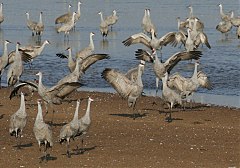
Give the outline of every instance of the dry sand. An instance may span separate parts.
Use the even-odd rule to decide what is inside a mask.
[[[56,111],[54,118],[53,132],[54,144],[53,148],[48,151],[48,162],[40,162],[40,158],[43,154],[38,150],[38,146],[32,130],[37,112],[37,105],[36,101],[39,96],[35,93],[32,101],[25,101],[28,115],[27,124],[23,132],[23,136],[21,140],[21,149],[17,149],[16,144],[16,139],[9,135],[9,118],[19,107],[20,101],[20,97],[15,97],[11,100],[8,99],[10,90],[3,87],[0,91],[0,131],[1,135],[0,140],[0,148],[1,156],[0,167],[96,167],[170,167],[198,167],[217,168],[240,167],[240,109],[233,109],[222,107],[211,107],[201,104],[194,104],[193,109],[187,109],[183,111],[179,109],[175,109],[172,115],[173,121],[169,123],[165,121],[165,113],[168,112],[167,106],[163,104],[160,98],[150,97],[141,97],[138,102],[137,107],[140,113],[134,121],[133,119],[132,110],[128,108],[126,101],[121,99],[118,94],[113,94],[93,92],[74,92],[71,96],[72,100],[89,96],[95,100],[92,104],[91,111],[92,125],[87,135],[84,140],[84,146],[85,152],[81,153],[76,150],[76,145],[80,146],[80,139],[76,138],[70,145],[72,155],[70,159],[66,157],[66,144],[61,145],[58,143],[59,131],[64,124],[72,120],[73,114],[75,110],[76,102],[66,103],[54,107]],[[83,101],[80,108],[80,116],[84,115],[86,108],[86,101]],[[48,123],[51,118],[51,112],[43,119]],[[26,96],[25,99],[30,100],[30,96]]]

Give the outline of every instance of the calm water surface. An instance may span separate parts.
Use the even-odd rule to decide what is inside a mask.
[[[72,10],[76,11],[78,1],[36,0],[23,0],[19,1],[11,0],[5,0],[3,8],[5,20],[1,26],[0,37],[1,44],[5,39],[15,42],[19,41],[23,45],[36,44],[36,40],[26,26],[26,11],[30,12],[30,18],[37,21],[41,10],[43,13],[43,21],[45,25],[45,30],[42,36],[42,41],[46,39],[50,41],[51,45],[46,46],[41,56],[34,60],[32,70],[26,64],[22,79],[32,79],[36,78],[35,74],[39,71],[43,71],[43,80],[44,84],[50,86],[54,84],[65,75],[69,73],[67,66],[67,60],[63,60],[56,57],[56,53],[63,52],[68,47],[72,47],[74,53],[89,44],[89,32],[95,32],[94,41],[96,53],[107,53],[111,56],[110,60],[100,61],[88,69],[82,80],[86,88],[107,88],[111,87],[101,77],[101,73],[106,67],[119,69],[121,71],[126,72],[130,67],[137,66],[138,62],[134,56],[134,52],[139,48],[146,48],[141,44],[125,47],[121,42],[131,35],[141,31],[141,22],[145,8],[151,8],[151,18],[157,27],[159,37],[170,31],[177,31],[177,26],[176,17],[180,17],[183,21],[188,15],[188,10],[187,5],[192,4],[194,15],[199,17],[205,24],[204,32],[208,35],[209,42],[212,48],[200,47],[203,53],[201,60],[200,69],[208,74],[213,84],[213,90],[207,90],[201,89],[197,92],[209,95],[216,95],[229,96],[225,101],[230,101],[229,97],[234,98],[236,102],[236,106],[240,107],[240,101],[239,99],[240,91],[239,87],[240,83],[240,40],[236,38],[235,31],[237,29],[233,28],[228,40],[222,40],[222,35],[215,28],[220,20],[218,3],[222,3],[224,12],[234,10],[236,15],[240,15],[240,1],[236,0],[224,0],[220,1],[216,0],[187,1],[177,0],[154,0],[148,1],[140,0],[136,1],[116,0],[82,0],[80,21],[77,23],[75,32],[70,32],[69,41],[64,41],[63,34],[56,33],[54,21],[57,16],[66,12],[69,3],[73,5]],[[104,16],[110,15],[113,9],[116,9],[119,16],[119,20],[105,41],[103,41],[98,28],[100,23],[100,17],[97,13],[102,10]],[[144,86],[147,91],[155,88],[155,76],[152,70],[151,64],[147,64],[143,77]],[[188,62],[181,62],[173,69],[173,73],[177,71],[186,77],[190,77],[193,72],[193,65]],[[164,60],[173,54],[184,49],[167,46],[162,51]],[[15,49],[15,44],[9,44],[9,51]],[[4,74],[3,81],[6,85],[6,74]],[[2,52],[2,46],[0,51]]]

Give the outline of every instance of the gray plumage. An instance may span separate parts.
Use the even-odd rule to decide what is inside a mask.
[[[42,35],[42,34],[44,30],[44,26],[43,22],[42,17],[43,12],[40,12],[39,19],[39,20],[35,28],[36,34],[36,35],[40,35],[38,36]]]
[[[193,59],[198,60],[201,56],[202,55],[201,51],[192,51],[188,52],[184,51],[182,52],[178,52],[173,55],[167,59],[164,63],[161,61],[159,59],[155,51],[152,53],[148,53],[150,52],[140,49],[138,49],[135,54],[137,59],[142,60],[153,63],[153,69],[156,76],[156,92],[158,91],[158,87],[159,79],[161,79],[167,71],[169,74],[170,72],[175,65],[180,61]]]
[[[11,92],[9,98],[10,100],[15,96],[17,95],[20,88],[24,87],[28,88],[31,93],[31,99],[33,95],[33,93],[38,91],[37,88],[38,81],[36,79],[33,81],[26,81],[28,82],[22,81],[20,79],[19,84],[18,82],[15,86],[14,84],[14,88]],[[30,82],[31,84],[31,85],[29,84]]]
[[[107,19],[105,19],[109,27],[110,25],[111,29],[112,31],[112,26],[117,23],[118,19],[117,13],[116,10],[113,10],[112,13],[113,14],[107,17],[105,18]]]
[[[26,12],[27,20],[27,25],[28,29],[32,31],[32,36],[36,35],[35,34],[35,28],[37,24],[37,22],[31,20],[29,14],[29,12]]]
[[[8,54],[8,47],[7,47],[9,43],[11,43],[10,41],[6,40],[4,42],[3,53],[1,57],[0,58],[0,87],[1,85],[1,78],[5,69],[8,64],[8,59],[9,61]]]
[[[107,54],[99,54],[95,53],[97,54],[93,54],[83,57],[85,58],[80,57],[75,59],[80,59],[82,60],[80,64],[80,72],[84,73],[91,65],[100,60],[105,59],[109,59],[109,55]],[[73,60],[71,52],[71,48],[66,49],[69,51],[69,55],[68,56],[63,54],[58,53],[57,56],[61,58],[68,58],[68,67],[71,73],[72,72],[73,72],[76,66],[76,61]]]
[[[168,87],[167,83],[168,77],[168,73],[166,72],[162,78],[161,77],[163,85],[162,96],[163,100],[167,103],[170,110],[169,118],[168,116],[166,119],[168,122],[171,122],[172,120],[171,114],[173,106],[176,104],[182,105],[182,99],[181,95],[174,90]]]
[[[240,26],[240,17],[239,16],[237,17],[234,16],[234,11],[232,11],[232,14],[230,20],[233,26],[238,27]]]
[[[12,115],[10,119],[9,132],[11,136],[15,136],[16,138],[20,138],[22,134],[24,128],[25,128],[27,120],[27,115],[26,111],[25,106],[24,94],[22,92],[21,95],[21,101],[20,108]],[[19,148],[19,143],[18,146]]]
[[[80,136],[82,144],[82,150],[83,148],[83,140],[89,129],[91,124],[91,120],[90,113],[91,112],[90,107],[92,101],[94,101],[93,99],[89,97],[88,100],[87,108],[84,116],[79,119],[78,121],[79,127],[76,137],[79,136]]]
[[[36,46],[32,45],[24,46],[19,48],[19,51],[21,51],[25,53],[26,54],[30,55],[31,56],[31,60],[32,62],[34,58],[35,59],[37,56],[41,55],[42,52],[46,45],[46,44],[50,44],[51,43],[47,40],[45,40],[40,46],[38,45],[34,45]]]
[[[77,134],[79,129],[78,114],[79,110],[80,100],[78,100],[77,103],[76,108],[73,119],[71,122],[63,126],[60,131],[60,135],[59,142],[62,143],[65,141],[67,141],[67,156],[70,157],[71,155],[69,149],[69,147],[70,139],[74,139]]]
[[[69,4],[68,7],[68,12],[60,16],[55,19],[55,24],[62,24],[66,23],[70,20],[72,15],[70,10],[72,6]]]
[[[135,82],[137,80],[138,72],[138,66],[133,68],[132,68],[128,70],[125,74],[125,76],[133,82]],[[142,70],[141,68],[142,72],[144,72],[145,63],[145,61],[141,60],[140,59],[140,64],[144,65],[143,67],[142,65]]]
[[[20,43],[17,42],[16,46],[16,50],[15,54],[14,61],[11,65],[10,63],[10,67],[8,68],[7,77],[8,86],[12,86],[16,84],[19,80],[23,72],[23,66],[21,54],[20,54],[18,49],[20,44]]]
[[[228,31],[229,33],[232,28],[232,25],[230,21],[222,21],[220,22],[219,23],[216,27],[216,31],[217,30],[223,34],[225,34],[225,38],[227,38],[228,34]]]
[[[80,18],[81,16],[81,10],[80,5],[82,4],[79,0],[78,5],[75,17],[75,25],[76,23]]]
[[[145,66],[141,64],[139,64],[138,69],[138,74],[137,79],[134,83],[123,74],[119,72],[114,69],[106,68],[102,73],[102,77],[117,91],[122,98],[127,99],[128,103],[128,106],[133,108],[133,112],[135,109],[137,99],[141,96],[143,89],[143,85],[141,75],[142,77],[142,66]],[[134,114],[134,118],[135,120],[135,116]]]
[[[231,16],[230,12],[229,14],[224,13],[223,9],[223,5],[221,4],[217,5],[219,6],[220,12],[220,16],[223,22],[224,21],[225,22],[230,21]]]
[[[62,25],[58,28],[57,27],[57,32],[60,33],[60,32],[64,32],[64,37],[68,37],[70,31],[74,26],[74,22],[75,24],[74,19],[74,18],[76,14],[77,13],[73,12],[71,19],[67,22]]]
[[[0,24],[4,21],[3,8],[3,3],[1,3],[0,6]]]
[[[141,25],[144,33],[148,33],[151,34],[151,33],[152,28],[154,32],[154,36],[156,36],[157,32],[156,26],[154,25],[151,19],[150,13],[150,9],[145,9],[144,14],[142,21],[142,24]]]
[[[42,112],[41,102],[38,99],[38,111],[34,125],[33,130],[35,137],[38,143],[39,149],[41,152],[41,145],[44,145],[44,154],[46,161],[47,159],[47,150],[48,148],[53,146],[53,141],[52,130],[50,126],[44,122]]]
[[[100,22],[100,26],[99,26],[101,34],[103,38],[106,37],[107,37],[109,29],[108,31],[108,24],[104,18],[103,19],[103,15],[101,11],[98,13],[100,16],[100,20],[101,18]]]
[[[175,32],[169,32],[164,35],[160,38],[156,38],[155,33],[155,32],[152,28],[151,31],[151,38],[146,35],[147,34],[142,33],[138,33],[131,36],[126,39],[127,40],[122,41],[122,42],[125,46],[129,46],[135,44],[141,43],[143,44],[150,49],[156,49],[154,50],[161,49],[163,45],[164,46],[168,45],[169,43],[173,43],[175,40]]]
[[[94,48],[93,36],[96,34],[92,32],[90,32],[89,37],[89,45],[86,47],[82,49],[76,53],[76,58],[79,58],[80,57],[84,59],[86,57],[94,53],[95,47]]]

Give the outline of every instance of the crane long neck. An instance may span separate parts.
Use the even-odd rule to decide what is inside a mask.
[[[197,80],[197,72],[198,64],[195,64],[194,72],[192,78],[196,80]]]
[[[78,119],[78,114],[80,102],[78,100],[76,107],[76,109],[74,115],[73,121],[77,121]]]
[[[8,46],[7,48],[8,43],[6,41],[4,44],[4,50],[3,55],[4,57],[8,57]]]
[[[100,17],[102,22],[104,21],[102,13],[100,13]]]
[[[218,6],[220,7],[220,14],[223,15],[224,13],[223,14],[223,9],[222,5]]]
[[[39,18],[39,23],[42,23],[40,24],[44,23],[42,21],[42,13],[40,13]]]
[[[43,121],[42,110],[41,104],[42,103],[38,102],[38,111],[36,119],[36,121]]]
[[[84,116],[84,118],[90,119],[90,108],[91,100],[88,100],[88,102],[86,112]]]
[[[143,67],[139,66],[138,69],[137,79],[137,83],[139,86],[143,86],[142,80],[142,76],[141,78],[142,75],[142,71],[141,68]]]
[[[80,3],[78,3],[77,13],[80,14]]]
[[[94,44],[93,39],[93,35],[90,35],[90,46],[92,49],[93,51],[94,49]]]
[[[3,12],[3,4],[1,2],[0,9],[0,13],[2,16]]]
[[[27,20],[31,20],[30,19],[29,13],[26,13],[27,19]]]
[[[24,96],[25,95],[21,94],[21,100],[20,107],[21,111],[26,111],[24,110],[25,108],[25,103]]]

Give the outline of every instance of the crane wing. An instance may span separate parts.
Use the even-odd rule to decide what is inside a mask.
[[[154,58],[153,58],[151,53],[147,51],[142,49],[137,49],[139,50],[135,51],[135,55],[138,60],[143,60],[147,62],[151,62],[151,64],[154,60]]]
[[[143,33],[138,33],[136,34],[135,34],[131,36],[122,42],[125,46],[129,46],[133,44],[136,44],[141,43],[145,45],[146,46],[151,49],[150,42],[151,40],[152,39],[145,34]]]
[[[104,59],[108,59],[111,57],[107,54],[93,54],[91,55],[90,55],[84,59],[80,67],[80,70],[83,72],[85,72],[91,65],[100,60]]]
[[[170,72],[173,68],[179,61],[186,60],[194,59],[197,60],[201,57],[202,53],[201,51],[188,51],[190,52],[185,51],[183,52],[178,52],[173,55],[168,59],[167,60],[164,64],[165,67],[168,73],[170,73]]]
[[[107,68],[102,72],[102,77],[119,93],[121,97],[126,98],[127,98],[133,88],[133,83],[123,74],[113,69]]]

